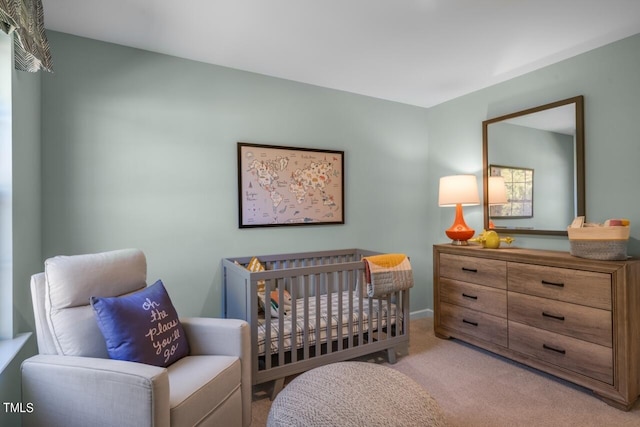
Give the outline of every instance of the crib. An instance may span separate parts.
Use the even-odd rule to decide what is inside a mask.
[[[272,398],[282,389],[286,377],[326,364],[350,359],[386,350],[389,363],[396,363],[396,352],[407,346],[409,341],[409,290],[397,291],[380,298],[367,298],[362,257],[380,254],[373,251],[358,249],[338,250],[257,256],[267,270],[259,272],[251,272],[245,268],[253,256],[222,259],[224,303],[224,317],[244,319],[249,323],[251,331],[252,361],[252,380],[254,385],[273,381]],[[275,290],[281,302],[288,291],[292,302],[287,311],[278,310],[276,318],[266,310],[259,312],[258,283],[263,284],[267,296]]]

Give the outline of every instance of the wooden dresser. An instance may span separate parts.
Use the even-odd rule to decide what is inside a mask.
[[[434,246],[434,327],[436,336],[443,338],[456,338],[590,389],[608,404],[624,410],[630,409],[640,394],[640,260],[600,261],[573,257],[565,252],[509,248],[485,249],[480,246],[457,246],[443,244]]]

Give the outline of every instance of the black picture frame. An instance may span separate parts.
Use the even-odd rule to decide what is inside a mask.
[[[237,142],[239,228],[302,226],[319,225],[336,225],[345,223],[344,194],[344,151]]]

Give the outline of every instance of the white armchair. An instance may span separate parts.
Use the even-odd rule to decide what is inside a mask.
[[[248,324],[241,320],[205,318],[180,318],[190,349],[190,354],[165,368],[140,363],[109,359],[106,345],[89,302],[90,296],[111,297],[138,291],[146,286],[146,259],[142,251],[130,249],[97,254],[50,258],[45,263],[45,272],[32,276],[31,286],[39,354],[24,361],[22,365],[23,402],[32,403],[34,412],[23,415],[23,426],[133,426],[249,426],[251,422],[251,384],[250,337]]]

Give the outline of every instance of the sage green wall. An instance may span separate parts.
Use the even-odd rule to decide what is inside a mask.
[[[609,218],[626,217],[632,221],[631,236],[628,252],[640,256],[640,193],[637,186],[640,181],[640,53],[640,34],[615,43],[605,46],[488,88],[464,96],[429,109],[428,116],[429,153],[426,167],[429,172],[429,200],[437,201],[437,177],[463,172],[477,174],[479,181],[482,176],[482,121],[523,109],[579,95],[585,96],[586,215],[590,222],[601,222]],[[523,237],[515,235],[517,246],[569,250],[569,243],[566,237]],[[451,224],[454,215],[449,210],[437,207],[437,203],[428,204],[428,217],[440,219],[434,227],[444,229]],[[467,207],[464,212],[468,225],[482,231],[483,219],[481,207]]]
[[[215,66],[58,33],[48,33],[56,70],[42,77],[43,251],[45,256],[93,252],[135,246],[147,253],[149,280],[163,279],[181,315],[221,315],[221,279],[220,260],[224,257],[355,247],[410,254],[417,283],[412,293],[411,308],[415,311],[429,307],[431,291],[429,217],[425,189],[430,175],[427,165],[427,109],[410,106]],[[345,150],[346,225],[250,229],[238,229],[236,146],[237,141]]]
[[[418,282],[412,297],[413,312],[432,308],[431,244],[447,241],[443,231],[453,222],[453,210],[436,206],[438,181],[441,176],[462,173],[482,174],[481,123],[485,119],[580,94],[585,95],[587,216],[592,222],[625,215],[636,225],[639,204],[633,196],[639,158],[640,36],[635,36],[428,109],[404,105],[205,64],[52,32],[50,36],[57,72],[43,77],[43,256],[99,251],[135,245],[148,254],[150,279],[163,278],[181,312],[194,315],[220,315],[220,261],[221,257],[358,246],[385,251],[403,251],[411,254]],[[346,150],[346,226],[238,230],[237,223],[236,163],[236,141]],[[568,240],[564,237],[515,235],[518,246],[569,250]],[[469,207],[464,209],[467,222],[478,231],[482,229],[482,207]],[[633,226],[630,253],[639,253],[638,232]]]

